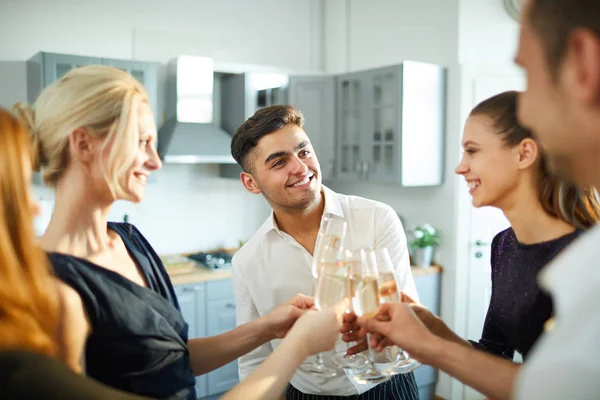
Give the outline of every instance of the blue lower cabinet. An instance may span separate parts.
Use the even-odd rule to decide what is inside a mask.
[[[421,303],[429,309],[435,314],[439,316],[440,310],[440,297],[441,277],[441,273],[428,274],[430,275],[415,276],[415,283]],[[423,365],[414,371],[415,378],[419,391],[420,400],[434,400],[435,389],[439,374],[438,370],[431,367]]]
[[[189,326],[189,339],[220,334],[235,328],[236,324],[235,302],[231,278],[222,280],[174,286],[183,316]],[[196,378],[196,392],[199,399],[210,400],[218,398],[220,394],[226,392],[239,382],[237,360],[207,374]]]
[[[192,284],[175,286],[175,292],[178,299],[182,314],[189,326],[188,335],[189,339],[206,336],[206,284],[203,282]],[[196,377],[196,393],[198,397],[204,397],[208,395],[208,380],[206,375]]]
[[[214,336],[228,331],[236,327],[236,312],[235,299],[232,295],[231,288],[231,280],[225,281],[207,282],[209,298],[207,301],[207,332],[208,336]],[[233,387],[239,382],[237,361],[234,361],[208,374],[208,394],[212,395],[225,392]],[[223,285],[226,283],[230,285]]]
[[[236,327],[236,309],[231,278],[194,284],[176,286],[175,291],[179,301],[183,316],[189,325],[189,338],[212,336],[226,332]],[[210,400],[219,398],[221,394],[229,390],[239,382],[237,360],[204,375],[196,378],[196,389],[198,397],[204,400]],[[415,282],[421,303],[438,315],[440,311],[440,296],[441,274],[438,273],[415,277]],[[424,400],[434,398],[435,388],[438,378],[438,371],[428,366],[422,366],[415,371],[415,377],[419,390],[420,398]]]

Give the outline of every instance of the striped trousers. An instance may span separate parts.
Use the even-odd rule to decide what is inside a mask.
[[[339,400],[343,399],[356,400],[419,400],[418,388],[413,373],[409,373],[395,376],[390,380],[382,383],[372,389],[360,395],[342,396],[304,394],[289,384],[286,394],[286,400]]]

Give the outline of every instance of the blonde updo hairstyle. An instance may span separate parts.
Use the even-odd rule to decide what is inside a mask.
[[[112,142],[112,147],[105,161],[101,163],[101,170],[114,197],[127,197],[119,179],[127,170],[133,161],[139,136],[138,129],[138,109],[141,104],[149,102],[144,86],[131,75],[114,67],[94,65],[73,69],[60,79],[43,90],[32,107],[26,104],[18,103],[12,109],[30,130],[34,149],[34,170],[42,172],[44,184],[55,188],[71,161],[69,155],[69,135],[78,128],[84,129],[92,136],[104,139],[101,151],[103,155],[107,146]]]

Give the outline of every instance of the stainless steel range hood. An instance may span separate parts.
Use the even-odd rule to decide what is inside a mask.
[[[230,151],[231,135],[213,123],[213,59],[203,57],[181,56],[168,63],[166,87],[167,93],[167,121],[158,131],[158,152],[162,160],[167,163],[207,163],[230,164],[235,163]]]

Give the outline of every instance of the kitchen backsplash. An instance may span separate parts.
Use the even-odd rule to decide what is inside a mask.
[[[191,165],[165,164],[157,174],[155,182],[147,184],[145,200],[139,204],[122,201],[117,202],[113,207],[109,216],[110,221],[122,221],[125,214],[129,216],[129,221],[138,227],[159,254],[172,254],[224,247],[237,247],[240,241],[247,241],[261,225],[269,212],[268,206],[262,196],[248,193],[239,180],[218,178],[218,165]],[[42,206],[42,215],[36,219],[36,230],[39,236],[45,230],[52,211],[54,198],[52,190],[39,186],[34,186],[34,191]]]

